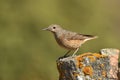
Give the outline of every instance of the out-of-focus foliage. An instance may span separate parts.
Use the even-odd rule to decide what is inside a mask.
[[[96,52],[103,48],[107,48],[111,47],[116,48],[120,48],[119,44],[120,38],[120,1],[118,0],[98,0],[100,1],[94,0],[0,0],[0,80],[58,80],[58,74],[56,66],[56,62],[55,62],[58,57],[63,55],[67,51],[66,50],[59,47],[55,41],[52,34],[46,31],[42,31],[41,29],[51,24],[60,24],[66,29],[86,34],[90,34],[97,35],[100,37],[98,39],[90,41],[83,45],[78,53],[78,54],[84,52],[90,52],[88,51]]]

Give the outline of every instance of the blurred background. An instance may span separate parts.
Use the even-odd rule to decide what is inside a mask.
[[[58,80],[59,75],[56,66],[56,62],[57,58],[63,55],[67,50],[64,49],[58,46],[51,32],[43,31],[40,29],[47,27],[51,24],[58,24],[64,27],[65,29],[85,34],[97,35],[99,38],[85,43],[80,49],[78,53],[78,54],[86,52],[99,52],[100,49],[105,48],[116,48],[120,49],[120,43],[119,45],[120,37],[120,0],[66,0],[0,0],[0,80]]]

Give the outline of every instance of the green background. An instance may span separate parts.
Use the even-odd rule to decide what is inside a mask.
[[[84,44],[80,49],[78,53],[78,54],[86,52],[99,52],[100,49],[105,48],[120,48],[119,44],[120,40],[120,1],[118,0],[0,0],[0,80],[58,80],[59,75],[56,66],[56,62],[57,58],[63,55],[67,50],[64,49],[58,46],[53,36],[50,32],[40,30],[43,28],[47,27],[51,24],[58,24],[64,27],[65,29],[85,34],[90,34],[99,36],[99,38],[94,40],[92,40]]]

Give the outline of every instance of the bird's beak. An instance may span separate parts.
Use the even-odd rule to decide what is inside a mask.
[[[41,29],[44,30],[50,30],[47,28],[43,28],[45,29]]]

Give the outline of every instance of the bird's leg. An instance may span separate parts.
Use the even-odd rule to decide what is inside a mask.
[[[57,60],[62,59],[69,56],[68,53],[72,52],[71,51],[70,49],[64,56],[58,58],[60,59]]]
[[[75,55],[79,49],[78,47],[74,52],[72,56],[76,56]]]
[[[69,55],[67,54],[71,52],[71,51],[70,49],[63,57],[67,57]]]

